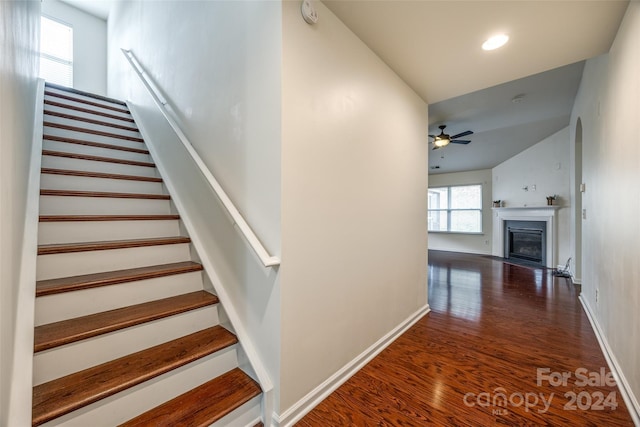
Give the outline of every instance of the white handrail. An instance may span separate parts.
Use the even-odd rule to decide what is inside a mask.
[[[123,48],[121,48],[125,56],[166,119],[169,123],[209,184],[216,194],[231,217],[233,221],[265,267],[274,267],[280,265],[280,258],[270,255],[221,186],[207,167],[175,120],[168,111],[168,103],[150,79],[145,75],[146,73],[142,66],[131,51]]]

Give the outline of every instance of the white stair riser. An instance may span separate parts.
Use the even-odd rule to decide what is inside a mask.
[[[99,287],[38,297],[35,304],[35,325],[37,326],[128,306],[202,290],[202,272],[193,272]]]
[[[137,214],[141,215],[146,214],[170,214],[170,200],[144,199],[116,198],[88,197],[54,196],[40,196],[40,215],[132,215]]]
[[[45,92],[49,92],[59,94],[81,100],[86,101],[104,106],[113,107],[120,109],[126,109],[128,108],[120,103],[113,102],[94,97],[81,94],[58,89],[51,87],[47,87]],[[57,99],[62,99],[61,97]]]
[[[108,112],[107,114],[114,116],[122,117],[122,120],[97,114],[89,113],[68,108],[55,106],[56,105],[45,104],[44,107],[45,112],[48,111],[72,115],[93,120],[98,120],[130,127],[136,127],[135,123],[128,120],[132,117],[127,114],[119,114],[116,112]],[[57,101],[51,98],[52,101],[59,103],[65,103],[67,102],[61,99]],[[92,106],[87,105],[80,108],[93,110]]]
[[[147,148],[145,144],[138,141],[125,139],[114,137],[105,137],[88,133],[71,131],[53,127],[45,126],[43,129],[43,140],[47,140],[47,138],[51,136],[65,138],[71,138],[85,141],[103,143],[115,146],[146,150]]]
[[[262,395],[259,395],[250,400],[235,410],[209,426],[210,427],[217,427],[240,426],[253,427],[257,424],[255,420],[261,418],[261,409]]]
[[[155,167],[139,166],[107,162],[88,160],[70,158],[45,155],[42,158],[42,168],[48,168],[105,173],[152,177],[158,177],[157,171]]]
[[[97,147],[86,145],[47,140],[43,140],[43,149],[62,152],[96,156],[143,162],[152,162],[151,156],[149,154],[139,153],[108,148]]]
[[[40,384],[138,351],[173,340],[218,324],[217,310],[215,306],[209,306],[113,332],[44,351],[34,354],[34,385]]]
[[[38,238],[38,244],[74,243],[96,241],[102,241],[166,237],[180,235],[179,220],[135,220],[133,221],[93,221],[43,222],[39,223]]]
[[[106,125],[92,123],[81,120],[70,119],[49,114],[44,113],[44,122],[48,122],[55,123],[103,132],[113,133],[119,135],[141,138],[141,136],[139,132]],[[100,119],[91,119],[102,121],[108,123],[113,119],[104,118],[104,120]],[[115,124],[123,126],[120,122],[115,122]],[[135,125],[131,126],[124,125],[127,127],[135,128]],[[66,113],[72,115],[72,113]]]
[[[127,147],[144,149],[146,148],[144,143],[136,140],[130,140],[117,137],[97,135],[90,133],[79,131],[72,131],[53,127],[45,126],[43,129],[43,135],[50,135],[81,140],[102,143]]]
[[[36,280],[42,280],[75,276],[124,269],[134,268],[186,261],[190,260],[189,244],[184,243],[135,248],[104,250],[46,255],[38,255],[37,260],[37,273]]]
[[[69,190],[87,191],[110,192],[138,193],[143,194],[165,194],[162,183],[156,182],[129,180],[75,176],[51,174],[41,174],[41,188],[46,189]]]
[[[220,323],[219,307],[215,305],[198,309],[51,349],[34,355],[34,384],[40,384],[171,340]],[[47,423],[44,426],[111,426],[119,424],[198,386],[238,366],[237,346],[232,346],[168,373]],[[41,325],[201,290],[203,286],[202,273],[198,271],[40,297],[36,299],[35,324]],[[41,280],[187,261],[192,259],[191,244],[176,244],[145,247],[37,256],[36,280]],[[39,244],[72,243],[176,236],[180,234],[180,222],[176,220],[145,221],[45,222],[39,224]],[[40,215],[122,215],[169,214],[173,211],[171,202],[166,200],[53,196],[40,196]],[[48,189],[152,194],[164,194],[162,183],[42,174],[42,189]],[[47,156],[43,156],[42,168],[47,168],[154,177],[159,176],[156,168]],[[145,162],[153,162],[149,155],[49,140],[45,140],[42,147],[47,150]],[[145,150],[145,144],[120,138],[97,135],[81,131],[77,132],[46,126],[43,134]],[[244,426],[260,417],[261,397],[257,397],[218,421],[214,426]],[[44,121],[128,137],[141,138],[138,132],[45,114]],[[45,110],[136,128],[134,123],[61,107],[45,105]],[[54,97],[47,96],[51,101],[130,119],[129,114]],[[127,107],[47,87],[47,90],[105,105],[126,109]]]
[[[95,111],[118,116],[125,118],[131,118],[131,115],[129,113],[125,113],[109,109],[98,107],[80,102],[73,101],[53,96],[45,95],[45,100],[49,100],[55,102]]]
[[[105,399],[82,408],[43,425],[43,427],[61,426],[68,427],[77,427],[98,426],[95,421],[99,419],[99,427],[118,425],[148,410],[203,384],[208,381],[236,367],[235,348],[232,346],[165,374]]]

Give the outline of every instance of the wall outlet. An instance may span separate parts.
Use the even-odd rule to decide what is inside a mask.
[[[586,208],[582,209],[582,219],[587,219],[587,217]]]
[[[598,303],[599,297],[599,289],[596,289],[595,292],[595,302]]]

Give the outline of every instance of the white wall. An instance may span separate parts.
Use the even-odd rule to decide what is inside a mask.
[[[20,267],[24,229],[26,194],[33,126],[35,93],[38,64],[40,13],[40,1],[8,2],[3,0],[0,4],[0,425],[7,425],[10,381],[12,366],[14,332]]]
[[[557,237],[558,263],[564,265],[571,254],[571,224],[570,153],[570,140],[568,126],[508,160],[493,168],[493,200],[502,200],[505,207],[540,206],[546,206],[546,196],[555,195],[559,196],[555,203],[562,207],[557,213]],[[522,190],[526,185],[530,190]]]
[[[77,89],[106,96],[107,90],[107,26],[106,21],[57,0],[43,0],[42,5],[42,14],[55,18],[73,27],[73,41],[74,65],[73,86]]]
[[[582,294],[594,313],[633,393],[637,404],[640,394],[640,364],[638,360],[640,349],[640,266],[638,262],[638,247],[640,240],[640,223],[637,218],[640,208],[640,147],[638,143],[640,132],[640,50],[637,45],[640,38],[640,2],[630,2],[624,19],[608,55],[587,61],[572,114],[571,129],[575,129],[578,117],[583,125],[583,180],[586,185],[586,191],[583,196],[583,206],[586,210],[586,218],[582,226],[583,252],[582,275]],[[600,295],[596,301],[596,289]]]
[[[457,185],[465,185],[482,184],[482,207],[483,211],[482,224],[482,234],[436,233],[433,232],[429,233],[428,249],[438,250],[480,254],[491,255],[492,251],[492,169],[480,170],[456,173],[434,174],[429,176],[429,187],[437,187]]]
[[[163,92],[177,114],[195,148],[271,252],[278,252],[280,245],[280,114],[281,13],[278,5],[259,1],[235,2],[195,2],[167,1],[157,2],[135,1],[116,5],[116,10],[109,20],[109,96],[125,99],[132,95],[131,83],[137,81],[119,48],[130,48]]]
[[[304,23],[300,13],[300,2],[282,2],[283,17],[282,196],[282,346],[281,411],[285,412],[308,393],[427,303],[426,288],[427,241],[426,233],[427,121],[427,105],[319,1],[315,3],[320,19],[314,27]]]
[[[121,51],[121,47],[130,48],[168,99],[195,148],[270,252],[280,256],[280,231],[281,21],[281,8],[278,2],[191,2],[171,1],[155,2],[116,2],[109,17],[109,95],[120,99],[131,99],[139,108],[151,133],[165,157],[171,157],[169,174],[177,185],[178,195],[189,209],[200,237],[213,258],[214,264],[265,363],[277,390],[279,381],[280,323],[280,285],[277,273],[262,267],[211,193],[201,186],[201,176],[188,161],[174,135],[165,126]]]
[[[109,96],[134,99],[165,156],[173,156],[175,183],[193,181],[197,172],[182,167],[184,154],[171,145],[170,136],[153,110],[118,48],[131,48],[173,106],[188,137],[270,251],[283,257],[279,275],[259,269],[245,244],[204,191],[193,187],[180,188],[180,196],[193,208],[201,237],[216,256],[216,270],[230,286],[237,306],[258,343],[276,387],[275,411],[282,412],[426,304],[426,244],[427,105],[320,2],[321,23],[312,28],[302,21],[299,2],[117,2],[109,18]]]

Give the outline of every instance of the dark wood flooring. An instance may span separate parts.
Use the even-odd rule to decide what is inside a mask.
[[[592,329],[578,299],[579,287],[572,284],[569,279],[553,277],[551,270],[518,266],[485,256],[430,251],[428,272],[429,284],[429,303],[433,310],[295,425],[300,427],[317,426],[495,426],[633,426],[631,418],[616,386],[602,385],[609,370]],[[564,381],[559,377],[565,372],[571,375]],[[583,385],[585,376],[592,382]]]

